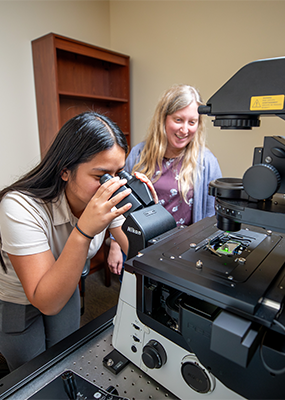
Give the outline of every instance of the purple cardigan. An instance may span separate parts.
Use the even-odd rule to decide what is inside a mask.
[[[194,190],[193,209],[192,219],[193,223],[194,223],[206,217],[213,216],[215,213],[214,204],[216,199],[212,196],[208,195],[208,185],[210,181],[220,178],[222,176],[220,168],[216,157],[212,154],[210,150],[206,148],[203,153],[202,160],[200,154],[198,162],[201,166],[201,171],[200,176],[197,180],[194,186]],[[137,145],[133,147],[127,158],[125,168],[127,172],[131,173],[134,165],[139,161],[141,152],[143,148],[145,143],[142,142]]]

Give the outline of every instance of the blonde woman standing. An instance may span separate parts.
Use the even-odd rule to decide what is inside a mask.
[[[198,108],[202,101],[199,93],[195,88],[188,85],[175,85],[165,92],[159,101],[149,127],[148,133],[145,141],[135,146],[131,151],[126,161],[125,169],[131,173],[140,172],[146,175],[152,182],[158,196],[159,202],[172,214],[178,225],[189,225],[214,214],[214,197],[208,195],[208,185],[210,181],[221,177],[221,171],[217,159],[205,145],[206,139],[204,116],[198,114]],[[120,273],[122,266],[122,258],[118,251],[118,245],[112,240],[108,263],[113,273]]]

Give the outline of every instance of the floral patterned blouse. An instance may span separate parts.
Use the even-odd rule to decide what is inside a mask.
[[[187,199],[188,205],[179,194],[178,185],[178,176],[181,168],[182,160],[177,163],[175,158],[170,159],[164,158],[162,165],[162,171],[159,170],[158,165],[156,166],[156,170],[153,178],[161,172],[160,178],[154,183],[154,187],[157,193],[159,201],[173,216],[177,224],[177,226],[182,225],[190,225],[192,221],[193,193],[193,187],[190,187],[187,195]]]

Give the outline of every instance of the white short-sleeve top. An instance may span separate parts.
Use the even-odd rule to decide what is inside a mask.
[[[0,229],[1,235],[0,240],[2,256],[7,268],[7,275],[0,266],[0,300],[21,304],[30,304],[25,294],[21,283],[16,274],[7,254],[20,255],[30,255],[40,253],[50,249],[56,259],[59,257],[72,230],[78,220],[71,211],[64,193],[60,197],[58,201],[46,203],[40,200],[39,201],[27,195],[14,191],[5,195],[0,204]],[[114,219],[107,228],[100,233],[96,235],[90,243],[88,254],[89,259],[95,255],[102,245],[105,235],[107,229],[121,226],[125,220],[123,215]]]

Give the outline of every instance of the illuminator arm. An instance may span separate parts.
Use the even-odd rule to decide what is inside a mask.
[[[285,119],[284,101],[285,89],[285,56],[279,58],[267,59],[251,62],[243,67],[231,78],[208,100],[206,106],[199,106],[199,113],[211,116],[215,116],[214,125],[224,129],[249,129],[260,125],[259,115],[275,115]]]

